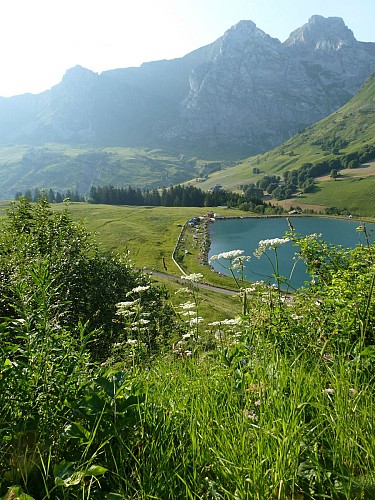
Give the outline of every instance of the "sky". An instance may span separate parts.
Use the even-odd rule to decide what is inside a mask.
[[[375,41],[375,0],[1,0],[0,8],[0,96],[7,97],[29,92],[39,93],[59,83],[67,70],[75,66],[80,65],[97,73],[110,69],[138,66],[144,62],[180,57],[219,38],[232,26],[241,20],[252,20],[261,30],[283,42],[292,31],[306,23],[312,15],[342,17],[359,41]]]

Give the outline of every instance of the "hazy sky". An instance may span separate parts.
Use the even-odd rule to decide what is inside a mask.
[[[134,66],[139,66],[142,62],[179,57],[219,38],[228,29],[242,19],[253,20],[257,26],[268,34],[283,41],[288,37],[289,33],[303,24],[314,14],[342,17],[359,41],[375,41],[375,0],[2,0],[0,6],[0,35],[1,59],[0,96],[9,96],[27,92],[38,93],[60,82],[66,70],[78,64],[99,73],[107,69]]]

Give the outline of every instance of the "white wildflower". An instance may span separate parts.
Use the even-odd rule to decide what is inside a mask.
[[[208,326],[221,326],[222,322],[220,321],[216,321],[209,323]]]
[[[190,320],[190,326],[193,326],[199,324],[202,320],[203,322],[203,318],[201,317],[196,317],[191,319]]]
[[[147,290],[151,287],[148,285],[146,286],[138,286],[134,288],[129,292],[128,291],[127,296],[131,294],[132,293],[139,293]]]
[[[232,260],[231,265],[233,269],[242,269],[244,265],[244,263],[250,260],[252,258],[249,256],[239,256],[241,257],[236,257]]]
[[[119,309],[127,309],[134,305],[137,302],[135,301],[124,301],[116,304],[116,307]]]
[[[142,319],[139,319],[138,323],[141,325],[145,325],[151,322],[150,321],[150,320],[145,319],[141,318]]]
[[[286,243],[290,241],[290,239],[288,238],[274,238],[272,239],[268,239],[259,241],[257,250],[254,253],[254,257],[255,255],[258,259],[267,249],[275,249]]]
[[[203,277],[204,276],[200,273],[192,273],[188,275],[183,275],[182,274],[181,279],[187,280],[193,282],[199,282]]]
[[[184,288],[180,288],[176,291],[174,292],[175,294],[184,293],[190,293],[190,292],[189,288],[185,287]]]
[[[195,308],[195,303],[193,302],[185,302],[187,303],[180,304],[180,306],[182,309],[187,310]]]
[[[181,314],[183,316],[195,316],[197,315],[196,311],[188,310]]]
[[[244,253],[244,251],[242,250],[240,250],[236,249],[238,250],[233,250],[225,252],[220,253],[216,255],[213,255],[209,260],[209,262],[220,259],[223,259],[232,260],[238,257]]]
[[[241,323],[241,318],[235,318],[231,319],[226,319],[219,321],[215,321],[211,323],[209,323],[209,326],[230,325],[230,326],[237,325]]]
[[[133,345],[137,344],[138,341],[135,339],[128,339],[127,342],[127,344]]]
[[[185,340],[189,339],[192,335],[191,333],[187,333],[182,335],[182,339]]]

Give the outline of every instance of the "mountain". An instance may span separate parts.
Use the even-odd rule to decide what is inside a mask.
[[[299,175],[304,166],[309,165],[314,166],[327,164],[326,174],[315,179],[315,187],[311,192],[303,194],[292,200],[292,204],[302,206],[306,204],[310,205],[333,206],[357,215],[375,216],[374,194],[375,190],[375,75],[371,75],[351,100],[327,117],[311,125],[275,148],[264,153],[250,157],[229,168],[223,168],[211,174],[205,182],[198,185],[206,190],[218,183],[227,189],[239,190],[240,185],[255,183],[266,175],[276,175],[284,178],[286,172],[297,171]],[[330,179],[329,174],[331,168],[339,169],[340,175],[336,180]]]
[[[19,144],[42,145],[48,142],[99,147],[131,146],[160,147],[183,152],[197,152],[203,157],[233,155],[239,157],[267,150],[282,142],[300,130],[330,114],[348,101],[358,90],[368,76],[375,71],[375,43],[364,43],[357,40],[341,18],[313,16],[305,25],[294,31],[284,43],[267,35],[251,21],[240,21],[215,42],[177,59],[146,63],[137,68],[116,69],[98,74],[78,66],[67,71],[60,84],[41,94],[0,98],[0,144]]]

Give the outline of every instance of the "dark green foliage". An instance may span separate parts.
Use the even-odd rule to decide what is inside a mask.
[[[39,190],[39,188],[34,188],[33,193],[28,189],[23,193],[19,191],[15,195],[15,200],[18,200],[23,197],[27,198],[30,201],[36,202],[40,199],[46,199],[50,203],[62,203],[65,199],[73,202],[84,202],[85,198],[78,193],[77,190],[73,192],[69,189],[65,192],[61,193],[59,191],[55,192],[53,189],[45,190],[46,189]]]
[[[123,259],[103,255],[82,225],[72,221],[66,211],[54,213],[45,199],[39,199],[35,205],[23,198],[11,205],[0,238],[0,270],[2,279],[0,285],[0,318],[14,317],[14,309],[19,308],[19,288],[22,287],[22,299],[32,305],[35,300],[35,286],[32,273],[35,266],[43,262],[49,274],[53,277],[55,290],[53,298],[54,316],[61,326],[76,325],[79,321],[96,331],[95,342],[91,342],[91,349],[98,358],[105,358],[114,342],[122,329],[121,325],[112,322],[116,311],[115,304],[125,299],[127,292],[136,286],[148,284],[148,279],[141,273],[135,270]],[[156,321],[157,313],[153,312],[153,329],[152,338],[158,336],[173,319],[169,310],[165,317],[163,301],[166,293],[157,288],[150,288],[144,307],[157,310],[161,317]]]
[[[200,189],[193,186],[183,186],[179,185],[168,188],[163,188],[161,192],[155,189],[151,191],[147,190],[135,189],[131,187],[125,188],[118,188],[111,186],[97,187],[93,186],[90,191],[90,201],[94,203],[103,204],[126,205],[181,207],[189,206],[194,207],[201,207],[205,206],[210,207],[220,206],[239,207],[248,210],[255,210],[256,207],[263,206],[263,211],[268,205],[261,200],[262,190],[257,186],[251,184],[244,187],[243,195],[221,189],[215,189],[205,192]],[[274,207],[275,213],[279,211],[279,207]]]

